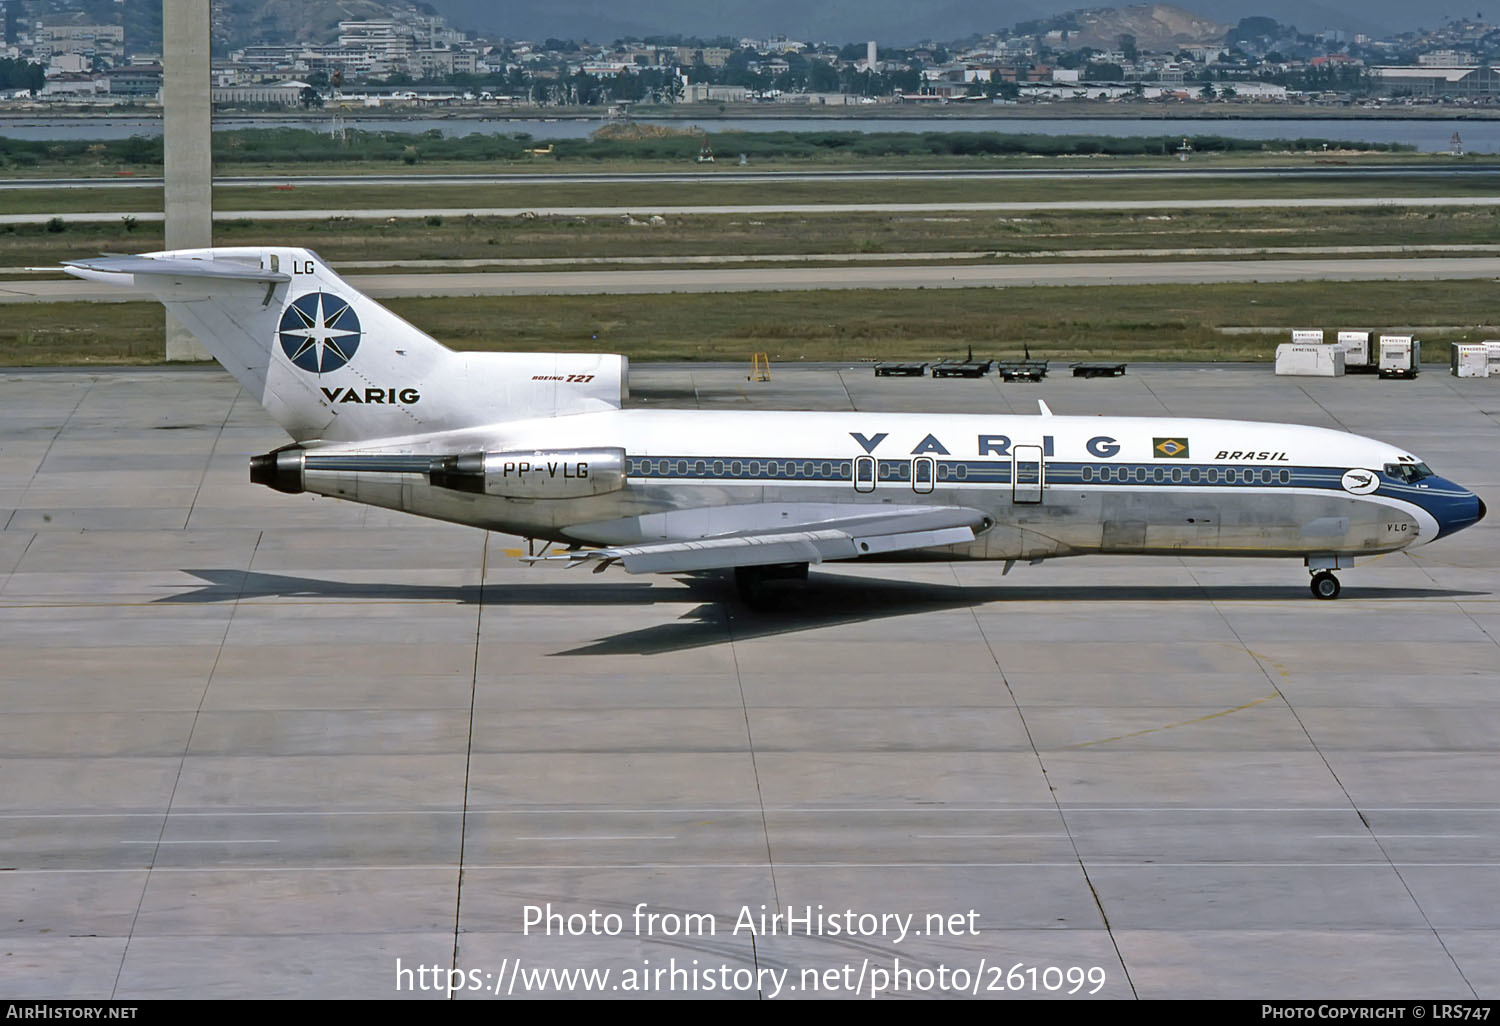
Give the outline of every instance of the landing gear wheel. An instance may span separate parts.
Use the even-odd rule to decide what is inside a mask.
[[[1339,597],[1341,590],[1341,586],[1336,576],[1328,571],[1320,571],[1312,576],[1310,587],[1313,596],[1318,599],[1325,600],[1331,600]]]

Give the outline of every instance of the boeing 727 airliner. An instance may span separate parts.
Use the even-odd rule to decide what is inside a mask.
[[[211,248],[72,261],[65,268],[78,277],[131,285],[157,297],[276,419],[294,442],[250,461],[250,480],[287,493],[309,492],[562,544],[558,558],[636,573],[733,569],[742,595],[755,602],[771,580],[805,577],[809,564],[862,558],[1033,561],[1093,553],[1299,557],[1310,571],[1313,596],[1331,600],[1341,592],[1335,573],[1356,559],[1427,543],[1480,521],[1484,502],[1399,447],[1335,430],[1284,424],[1177,418],[1035,416],[627,410],[627,362],[623,356],[454,352],[349,286],[311,251],[291,248]]]

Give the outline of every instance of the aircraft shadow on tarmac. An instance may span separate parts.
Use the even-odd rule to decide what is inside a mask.
[[[673,575],[677,586],[656,586],[649,581],[589,580],[561,583],[433,585],[338,581],[234,569],[184,570],[205,582],[192,590],[158,598],[155,603],[192,604],[275,598],[341,601],[438,602],[492,606],[692,606],[673,621],[611,636],[555,655],[658,654],[739,640],[791,634],[832,626],[996,603],[1069,601],[1103,603],[1196,601],[1297,601],[1317,605],[1296,577],[1283,584],[1163,585],[966,586],[812,574],[806,587],[788,587],[773,611],[753,611],[738,602],[730,576],[713,572]],[[1482,596],[1485,592],[1439,588],[1361,587],[1350,592],[1350,600],[1457,599]]]

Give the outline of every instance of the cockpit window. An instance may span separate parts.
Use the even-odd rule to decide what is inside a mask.
[[[1433,476],[1434,472],[1424,463],[1401,464],[1391,463],[1385,465],[1384,471],[1387,475],[1409,484]]]

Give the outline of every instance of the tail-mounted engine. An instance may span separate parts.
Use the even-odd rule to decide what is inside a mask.
[[[342,453],[323,454],[290,447],[251,458],[250,481],[293,495],[307,490],[351,498],[359,480],[373,481],[384,475],[425,475],[433,486],[467,493],[517,499],[574,499],[620,491],[626,482],[626,457],[623,448],[598,448],[504,452],[481,452],[443,456],[414,454]],[[325,489],[329,482],[342,483],[331,492]]]

